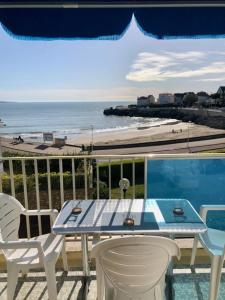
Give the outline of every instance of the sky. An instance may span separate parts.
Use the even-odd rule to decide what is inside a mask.
[[[134,102],[138,96],[153,94],[156,98],[159,93],[168,92],[174,93],[192,91],[197,92],[203,90],[210,93],[215,93],[220,85],[225,85],[225,39],[188,39],[158,40],[144,35],[137,27],[134,18],[127,31],[120,40],[89,40],[69,40],[41,41],[21,40],[13,38],[6,33],[0,25],[0,101],[104,101],[125,100]]]

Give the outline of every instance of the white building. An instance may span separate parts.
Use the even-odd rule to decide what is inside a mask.
[[[144,96],[140,96],[142,97],[137,98],[137,106],[148,106],[155,103],[155,97],[152,95],[150,95],[146,97]]]
[[[206,104],[207,104],[210,97],[209,96],[206,92],[202,91],[198,93],[197,94],[198,99],[198,103],[199,105]]]
[[[159,97],[157,102],[159,103],[157,104],[167,104],[174,103],[174,95],[170,93],[162,93],[158,95],[160,96]]]

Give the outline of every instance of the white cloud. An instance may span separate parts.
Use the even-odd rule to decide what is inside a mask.
[[[225,76],[225,63],[224,58],[225,52],[199,52],[195,51],[177,52],[166,52],[164,51],[159,53],[147,52],[139,53],[137,58],[131,67],[131,71],[126,75],[126,79],[132,81],[141,82],[160,81],[164,81],[170,79],[192,79],[206,81],[218,81],[218,76],[215,78],[213,77],[219,74],[224,78]]]
[[[206,78],[200,79],[197,81],[206,82],[224,82],[225,81],[225,77],[218,77],[214,78]]]

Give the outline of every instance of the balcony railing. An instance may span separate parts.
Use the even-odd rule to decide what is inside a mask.
[[[1,166],[3,170],[0,174],[0,192],[4,192],[12,195],[19,199],[26,209],[56,208],[60,210],[64,202],[71,199],[81,199],[120,198],[127,197],[131,198],[164,197],[170,197],[174,195],[181,198],[194,198],[187,200],[195,201],[197,210],[200,204],[205,201],[210,202],[214,199],[206,199],[204,194],[206,191],[202,186],[206,177],[211,179],[214,190],[215,200],[214,204],[225,203],[225,198],[222,191],[224,186],[225,178],[225,155],[221,154],[203,154],[175,155],[170,155],[152,155],[94,156],[90,155],[86,156],[12,157],[4,157],[0,158]],[[39,216],[37,220],[26,218],[23,226],[27,236],[30,237],[35,233],[42,234],[46,229],[46,221]],[[129,189],[125,196],[119,188],[119,180],[124,177],[129,179],[130,183]],[[196,200],[193,191],[199,198],[204,197],[201,203]],[[179,165],[183,173],[179,175]],[[199,177],[199,183],[197,177],[193,178],[193,174]],[[218,186],[215,186],[214,182],[218,182]],[[204,164],[200,163],[203,159]]]

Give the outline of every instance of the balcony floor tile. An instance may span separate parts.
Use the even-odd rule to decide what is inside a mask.
[[[201,266],[202,267],[197,267],[194,271],[189,268],[189,266],[179,266],[174,269],[174,280],[173,285],[175,297],[175,300],[205,300],[208,298],[208,294],[210,270],[209,266]],[[48,299],[46,281],[44,272],[41,270],[36,272],[29,272],[27,277],[20,277],[18,283],[16,291],[16,300],[43,300]],[[56,274],[57,280],[58,299],[63,300],[75,299],[80,300],[84,300],[84,290],[82,284],[82,272],[72,269],[67,273],[58,269]],[[96,300],[96,277],[95,271],[91,271],[91,280],[88,297],[88,300]],[[7,272],[0,272],[0,299],[6,299],[6,292]],[[224,300],[225,290],[225,272],[223,272],[218,300]]]

